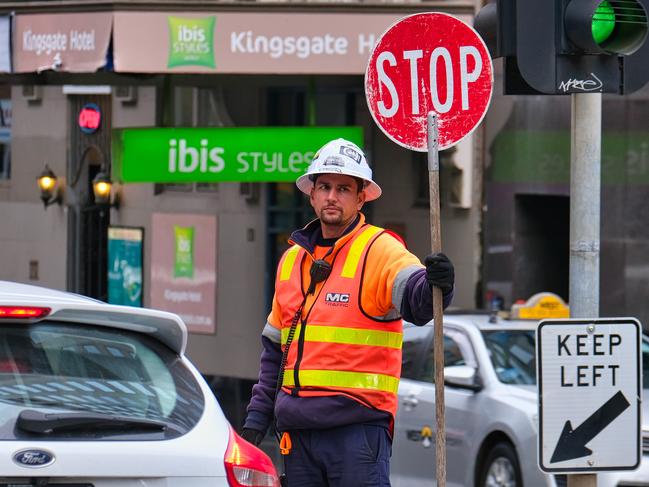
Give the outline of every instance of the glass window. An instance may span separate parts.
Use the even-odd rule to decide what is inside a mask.
[[[431,339],[432,332],[432,328],[428,327],[409,326],[405,325],[404,328],[402,351],[402,377],[414,380],[420,380],[422,362],[424,358],[424,354]]]
[[[0,99],[0,180],[5,180],[10,179],[11,173],[11,136],[12,114],[12,107],[10,99]]]
[[[430,204],[430,193],[428,163],[428,154],[425,152],[420,152],[412,151],[412,167],[413,183],[411,187],[413,188],[413,207],[422,208],[428,208]],[[453,198],[452,192],[454,189],[452,184],[452,180],[449,176],[453,171],[457,171],[453,161],[453,157],[457,149],[452,147],[438,152],[440,172],[440,183],[441,199],[440,203],[443,207],[447,198]]]
[[[642,381],[644,389],[649,389],[649,341],[644,336],[641,343],[642,363]]]
[[[402,362],[402,377],[414,380],[424,381],[434,383],[433,329],[430,327],[405,326],[404,331]],[[448,335],[444,335],[444,366],[467,365],[469,361],[463,351],[457,339]],[[455,333],[459,339],[460,334]]]
[[[466,365],[467,363],[459,345],[455,339],[446,335],[444,337],[444,366]],[[433,343],[431,342],[430,347],[424,358],[424,363],[421,375],[420,380],[432,383],[434,383],[434,366]]]
[[[496,331],[483,331],[483,337],[495,371],[500,381],[507,384],[524,385],[536,385],[535,333],[533,330],[498,330]]]
[[[164,423],[165,429],[152,432],[150,428],[140,431],[134,426],[108,427],[99,431],[95,428],[68,429],[60,431],[66,438],[101,439],[166,439],[179,436],[190,430],[198,422],[204,407],[204,399],[198,383],[174,353],[157,341],[145,335],[109,328],[63,324],[59,322],[43,322],[32,325],[3,325],[0,332],[0,417],[4,418],[0,426],[0,439],[23,439],[29,435],[14,427],[16,422],[5,419],[17,417],[22,409],[34,409],[48,413],[106,414],[132,420],[149,420]],[[47,439],[58,439],[60,435],[51,434]]]

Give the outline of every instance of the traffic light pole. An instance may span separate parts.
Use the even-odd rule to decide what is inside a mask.
[[[569,286],[570,312],[571,318],[599,318],[600,219],[601,169],[601,125],[602,93],[571,94],[571,170],[570,193],[570,241]],[[597,483],[596,473],[568,475],[568,487],[596,487]]]

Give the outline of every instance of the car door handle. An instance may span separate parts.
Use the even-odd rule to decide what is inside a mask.
[[[430,427],[426,425],[419,431],[415,430],[406,430],[407,439],[411,441],[420,443],[425,448],[430,448],[432,444],[432,439],[433,435],[432,431]]]
[[[409,410],[413,409],[419,404],[419,400],[413,395],[409,395],[403,398],[403,404],[405,408]]]

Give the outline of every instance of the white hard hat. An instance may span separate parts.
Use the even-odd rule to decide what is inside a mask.
[[[361,149],[355,144],[344,139],[340,138],[329,142],[319,149],[315,155],[306,173],[298,178],[296,182],[297,187],[305,194],[309,194],[313,186],[314,176],[321,174],[343,174],[365,180],[366,201],[376,200],[381,195],[382,190],[372,179],[372,172]]]

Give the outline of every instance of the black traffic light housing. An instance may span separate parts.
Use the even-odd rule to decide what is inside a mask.
[[[564,94],[594,92],[627,94],[641,88],[649,79],[649,43],[647,39],[647,13],[649,9],[649,0],[499,0],[482,8],[476,17],[475,25],[494,57],[504,57],[504,94]]]

